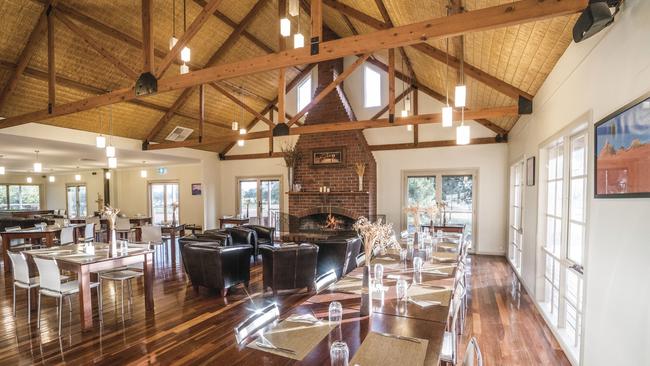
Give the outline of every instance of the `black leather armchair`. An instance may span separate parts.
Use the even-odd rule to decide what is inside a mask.
[[[197,242],[220,242],[222,246],[232,246],[232,239],[228,233],[220,232],[215,230],[213,231],[207,231],[203,233],[199,233],[186,236],[179,239],[179,243],[181,247],[186,243]]]
[[[299,245],[276,246],[262,245],[259,249],[262,255],[263,261],[263,293],[267,288],[271,287],[274,297],[279,290],[306,288],[311,289],[314,284],[314,280],[316,276],[316,267],[318,251],[318,246],[304,243]]]
[[[357,236],[348,238],[332,238],[316,242],[316,244],[319,248],[318,255],[317,274],[321,275],[334,268],[338,278],[340,278],[351,271],[356,268],[356,255],[360,252],[362,244],[361,238]]]
[[[220,242],[195,242],[187,243],[182,248],[182,256],[185,269],[195,290],[198,291],[198,287],[202,286],[210,288],[219,289],[224,298],[227,294],[227,290],[231,287],[241,283],[248,287],[250,279],[250,257],[252,250],[252,246],[248,245],[242,245],[222,246]]]
[[[242,227],[255,231],[256,237],[256,243],[254,251],[255,262],[259,254],[259,245],[270,245],[272,246],[274,242],[275,228],[271,227],[264,226],[251,224],[247,224]]]

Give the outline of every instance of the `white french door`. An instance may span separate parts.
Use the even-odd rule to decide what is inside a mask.
[[[175,217],[176,222],[180,222],[179,201],[180,201],[179,190],[179,184],[175,182],[161,182],[159,183],[150,183],[149,188],[150,216],[151,214],[153,224],[158,225],[165,223],[171,223]],[[173,206],[176,202],[176,207]]]
[[[256,222],[262,225],[275,227],[277,217],[280,211],[282,194],[281,189],[281,177],[266,177],[262,178],[256,177],[248,178],[237,178],[237,214],[243,217],[250,218],[252,223]]]
[[[509,242],[508,255],[511,263],[517,272],[521,273],[523,250],[523,231],[522,224],[523,202],[524,180],[524,160],[522,159],[510,167],[510,182],[511,186],[510,193],[510,211],[509,234]]]
[[[86,185],[66,185],[66,200],[67,210],[69,217],[84,217],[88,216],[87,207],[87,192]]]

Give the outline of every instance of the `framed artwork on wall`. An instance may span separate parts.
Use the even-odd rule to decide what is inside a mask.
[[[339,166],[345,164],[345,147],[333,147],[329,148],[316,149],[312,150],[312,165],[316,167],[333,166]]]
[[[195,183],[191,184],[191,191],[193,196],[201,195],[202,193],[202,187],[201,183]]]
[[[534,186],[535,184],[535,156],[528,158],[526,162],[526,182],[527,186]]]
[[[595,124],[594,172],[594,198],[627,198],[650,197],[650,92],[614,112]]]

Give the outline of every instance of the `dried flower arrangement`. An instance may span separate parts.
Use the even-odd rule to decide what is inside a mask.
[[[105,205],[101,213],[103,214],[101,215],[107,218],[109,229],[111,229],[115,228],[116,221],[120,210],[116,208],[111,207],[110,205]]]
[[[281,147],[282,154],[285,164],[287,168],[294,168],[301,157],[301,153],[296,149],[296,144],[284,143]]]
[[[400,247],[397,241],[391,223],[382,223],[381,219],[373,222],[362,216],[354,223],[353,228],[362,236],[364,243],[364,251],[366,255],[367,263],[372,256],[373,252],[378,251],[381,253],[385,253],[389,249],[399,249]]]
[[[420,217],[420,213],[421,211],[419,205],[413,205],[405,207],[404,209],[404,213],[408,214],[412,214],[414,222],[414,227],[419,228],[421,224]]]
[[[365,172],[366,164],[362,162],[358,162],[356,163],[355,164],[355,170],[358,176],[358,190],[361,191],[363,190],[363,177]]]

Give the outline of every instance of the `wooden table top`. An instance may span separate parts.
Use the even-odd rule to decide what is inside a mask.
[[[135,256],[154,252],[152,250],[139,247],[130,247],[122,249],[118,246],[116,253],[110,254],[110,244],[106,243],[100,243],[96,242],[88,245],[80,244],[73,244],[55,247],[23,251],[27,255],[40,258],[55,259],[61,262],[65,262],[77,265],[85,265]],[[94,252],[86,250],[90,246],[94,247]]]
[[[16,234],[25,233],[41,233],[58,232],[62,230],[65,226],[49,225],[44,228],[36,228],[34,227],[30,228],[26,228],[18,230],[0,232],[0,234],[11,234],[18,233]],[[66,227],[70,227],[77,228],[85,225],[82,224],[70,224]]]

